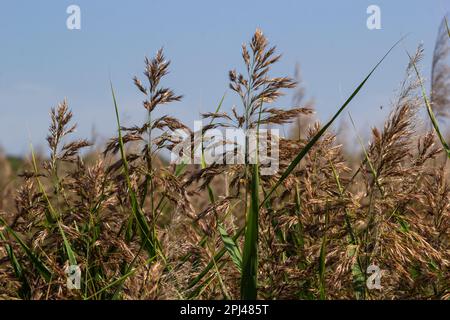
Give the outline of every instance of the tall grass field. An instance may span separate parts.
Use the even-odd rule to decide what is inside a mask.
[[[398,88],[393,88],[389,115],[382,126],[372,128],[369,136],[361,138],[348,108],[362,94],[371,90],[372,77],[383,68],[393,51],[404,51],[403,39],[386,45],[385,53],[364,70],[348,70],[360,79],[343,102],[335,105],[329,121],[322,123],[316,120],[314,104],[304,101],[300,81],[273,71],[282,57],[260,29],[242,38],[247,42],[235,51],[242,63],[228,73],[229,85],[227,93],[217,99],[217,104],[201,115],[204,127],[198,130],[169,114],[183,98],[176,89],[165,87],[167,73],[177,74],[163,48],[144,60],[143,73],[132,80],[147,117],[132,126],[124,126],[121,93],[112,81],[108,83],[111,114],[115,117],[116,134],[103,144],[93,144],[91,140],[74,138],[76,127],[69,101],[65,100],[50,109],[48,135],[41,138],[48,149],[38,151],[31,143],[27,156],[10,158],[6,149],[0,156],[0,299],[68,300],[335,300],[450,299],[450,139],[445,120],[450,116],[450,68],[446,63],[450,50],[450,32],[445,18],[442,23],[433,58],[432,78],[422,72],[424,49],[420,44],[416,51],[404,53],[404,79]],[[263,174],[267,168],[257,142],[256,159],[245,149],[242,163],[226,163],[225,158],[236,151],[232,146],[208,162],[208,130],[253,130],[259,140],[262,130],[281,127],[287,134],[278,139],[278,168],[272,175]],[[178,151],[176,135],[180,130],[187,133],[189,146],[196,138],[201,140],[190,152]],[[340,140],[336,129],[337,120],[348,119],[348,140]],[[280,107],[277,103],[282,95],[294,95],[293,105]],[[223,110],[230,96],[240,102],[229,113]],[[186,161],[170,161],[167,154],[175,154]],[[197,155],[199,163],[189,162]],[[68,285],[68,279],[75,279],[72,286]]]

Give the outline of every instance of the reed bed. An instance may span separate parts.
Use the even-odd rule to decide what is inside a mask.
[[[13,165],[0,157],[0,299],[367,299],[450,299],[450,216],[448,168],[449,148],[439,121],[448,116],[447,72],[441,61],[448,52],[448,26],[443,22],[435,56],[432,94],[428,95],[420,69],[423,48],[405,57],[406,75],[393,100],[390,114],[381,128],[373,128],[368,146],[359,137],[361,149],[357,156],[350,157],[331,128],[357,95],[370,88],[369,80],[396,45],[392,47],[367,75],[361,74],[363,80],[326,124],[305,120],[306,126],[294,128],[300,119],[311,119],[314,110],[309,103],[302,104],[303,91],[297,91],[295,106],[278,108],[277,101],[280,96],[296,90],[297,82],[289,77],[272,75],[271,67],[281,59],[262,32],[257,30],[248,44],[242,46],[243,72],[229,71],[230,89],[242,102],[229,113],[221,111],[227,101],[225,96],[213,112],[201,115],[210,122],[201,131],[201,138],[208,129],[255,129],[286,126],[299,134],[281,138],[279,171],[272,175],[261,175],[262,162],[251,163],[246,151],[243,164],[206,163],[202,153],[202,165],[167,164],[160,152],[174,149],[178,142],[173,133],[180,129],[195,137],[188,125],[169,115],[154,117],[154,110],[182,100],[182,96],[162,85],[171,65],[160,49],[153,58],[145,58],[143,81],[136,77],[133,81],[144,100],[147,118],[132,127],[123,127],[120,118],[120,96],[111,84],[112,108],[117,120],[117,135],[109,140],[99,153],[88,140],[74,140],[71,136],[76,127],[67,100],[51,110],[48,138],[48,155],[38,155],[31,149],[30,159]],[[381,290],[370,290],[366,285],[369,266],[375,264],[384,270]],[[77,264],[81,270],[80,290],[68,290],[66,268]],[[428,118],[420,119],[422,109],[427,111]]]

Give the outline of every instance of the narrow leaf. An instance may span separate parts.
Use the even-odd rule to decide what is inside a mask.
[[[258,244],[258,226],[259,204],[259,172],[258,165],[252,165],[251,196],[251,202],[247,218],[246,226],[244,250],[243,253],[242,274],[241,281],[241,299],[246,300],[255,300],[257,297],[257,274],[258,258],[257,254]]]
[[[129,173],[128,164],[124,148],[123,139],[121,130],[120,119],[119,115],[117,102],[115,94],[114,89],[111,82],[111,90],[114,104],[117,123],[118,129],[119,140],[119,144],[120,152],[123,164],[124,173],[128,187],[129,197],[131,205],[132,212],[137,221],[140,232],[139,232],[143,246],[146,250],[151,258],[156,257],[155,240],[151,233],[150,228],[142,211],[139,205],[136,194],[131,184]]]
[[[1,217],[0,219],[0,223],[3,224],[9,234],[10,234],[14,237],[21,247],[41,276],[48,282],[50,281],[51,277],[51,273],[47,267],[45,265],[32,251],[23,241],[6,223]]]
[[[240,251],[235,241],[229,235],[225,228],[221,225],[219,225],[218,228],[220,234],[225,247],[229,254],[231,258],[239,270],[240,272],[242,269],[242,256]]]
[[[350,103],[357,95],[372,75],[391,52],[403,39],[403,37],[391,47],[388,51],[382,58],[375,66],[366,77],[359,85],[328,123],[324,126],[321,129],[309,142],[300,152],[291,163],[283,174],[277,182],[268,193],[261,205],[265,203],[273,193],[283,182],[292,172],[306,155],[338,117]]]

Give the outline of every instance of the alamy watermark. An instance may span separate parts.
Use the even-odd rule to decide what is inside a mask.
[[[65,271],[67,278],[66,284],[68,289],[71,290],[80,290],[81,288],[81,270],[79,266],[77,265],[70,265],[66,267]]]
[[[373,264],[367,267],[367,274],[371,275],[367,278],[366,285],[369,290],[371,290],[375,289],[380,290],[384,287],[381,286],[381,279],[384,273],[384,270],[381,270],[379,266]]]
[[[381,10],[379,6],[375,5],[370,5],[367,9],[367,14],[371,15],[367,18],[366,26],[367,25],[368,30],[379,30],[382,28],[381,23]]]
[[[67,7],[66,12],[69,15],[66,21],[66,25],[68,30],[81,30],[81,8],[77,5],[71,5]]]
[[[224,165],[247,164],[258,164],[261,166],[260,175],[272,175],[276,174],[279,168],[279,146],[280,138],[278,129],[252,129],[246,130],[241,128],[211,129],[205,130],[202,121],[194,121],[194,135],[182,129],[175,130],[173,135],[169,137],[170,141],[174,143],[171,154],[171,164],[200,164],[205,163],[209,165],[217,164]]]

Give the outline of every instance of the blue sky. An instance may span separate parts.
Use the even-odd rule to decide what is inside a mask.
[[[429,78],[431,58],[438,27],[443,16],[450,8],[450,3],[443,0],[384,0],[302,1],[298,0],[260,1],[177,1],[49,0],[41,1],[3,0],[0,5],[0,146],[10,154],[23,154],[29,151],[29,139],[36,146],[44,147],[50,108],[66,97],[79,125],[77,136],[90,137],[93,130],[105,138],[115,134],[114,114],[109,85],[110,76],[116,89],[123,119],[128,124],[145,122],[145,114],[141,105],[142,97],[132,84],[132,76],[142,76],[144,55],[152,56],[160,46],[164,46],[167,57],[172,60],[171,72],[164,84],[185,96],[183,102],[163,107],[160,112],[174,115],[192,127],[200,112],[212,111],[226,91],[225,109],[229,109],[236,100],[228,89],[228,70],[242,67],[240,47],[243,42],[248,41],[258,26],[284,56],[272,75],[292,75],[296,63],[300,64],[308,96],[315,99],[319,118],[324,121],[329,118],[389,47],[404,35],[410,34],[402,45],[395,50],[352,104],[350,110],[361,129],[381,123],[389,108],[380,109],[380,105],[387,106],[402,78],[407,60],[405,49],[413,51],[420,41],[425,45],[424,75]],[[82,29],[70,31],[66,27],[66,9],[71,3],[81,7]],[[366,26],[367,6],[375,4],[381,8],[382,29],[369,31]],[[280,105],[289,106],[291,95],[280,100]]]

